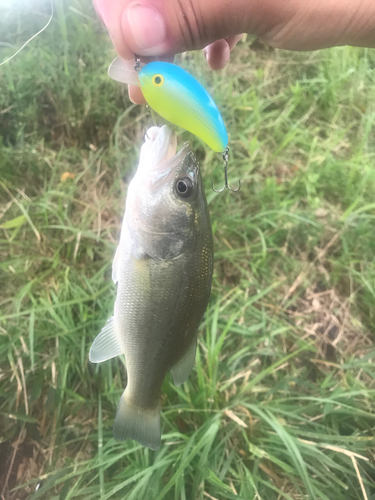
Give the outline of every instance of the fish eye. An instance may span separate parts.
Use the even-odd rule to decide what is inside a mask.
[[[184,178],[180,178],[176,181],[175,188],[176,192],[179,197],[185,199],[189,198],[193,193],[194,189],[194,183],[191,178],[187,177],[182,177]]]
[[[158,74],[157,74],[153,76],[152,81],[155,86],[159,86],[163,85],[164,81],[164,77],[162,75]]]

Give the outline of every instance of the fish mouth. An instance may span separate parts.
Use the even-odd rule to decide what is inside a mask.
[[[150,173],[156,171],[161,174],[171,170],[176,167],[191,149],[190,143],[185,143],[177,154],[177,139],[174,129],[168,125],[164,125],[161,127],[152,127],[148,129],[145,135],[145,141],[141,149],[140,159],[138,168],[138,172],[143,173]]]
[[[154,126],[148,129],[145,135],[145,142],[142,148],[142,154],[144,149],[146,149],[148,154],[152,157],[152,163],[156,166],[160,165],[160,163],[167,161],[176,155],[177,149],[177,141],[175,132],[172,127],[165,125],[161,127]]]

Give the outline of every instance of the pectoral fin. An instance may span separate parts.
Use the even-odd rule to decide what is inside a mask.
[[[171,370],[172,375],[173,379],[175,385],[180,385],[186,381],[190,374],[195,362],[196,349],[197,345],[197,340],[195,339],[184,355],[180,360]]]
[[[89,360],[94,363],[102,362],[122,354],[122,350],[120,346],[116,335],[114,323],[114,317],[111,317],[110,319],[95,339],[91,347],[89,355]]]

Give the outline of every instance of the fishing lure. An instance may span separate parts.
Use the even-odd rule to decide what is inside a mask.
[[[224,122],[216,104],[204,87],[189,73],[175,64],[158,61],[152,62],[142,66],[138,57],[135,63],[116,58],[112,63],[108,71],[110,77],[117,81],[140,87],[145,98],[150,107],[165,119],[174,124],[181,127],[199,137],[210,147],[215,151],[223,153],[225,176],[225,187],[235,191],[229,187],[227,179],[228,147],[228,137]]]
[[[125,62],[118,58],[112,64],[109,69],[109,75],[114,79],[121,82],[139,86],[149,106],[165,119],[174,124],[181,127],[199,137],[216,152],[223,152],[228,145],[228,135],[221,115],[213,99],[201,84],[189,73],[175,64],[157,61],[149,63],[142,67],[137,61],[133,70]]]

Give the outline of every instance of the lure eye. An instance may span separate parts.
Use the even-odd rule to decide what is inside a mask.
[[[163,75],[157,74],[152,77],[152,81],[155,86],[162,86],[164,82],[164,77],[162,76]]]
[[[191,178],[187,177],[182,177],[184,178],[180,178],[176,181],[175,188],[176,192],[179,197],[185,199],[189,198],[193,193],[194,191],[194,183]]]

